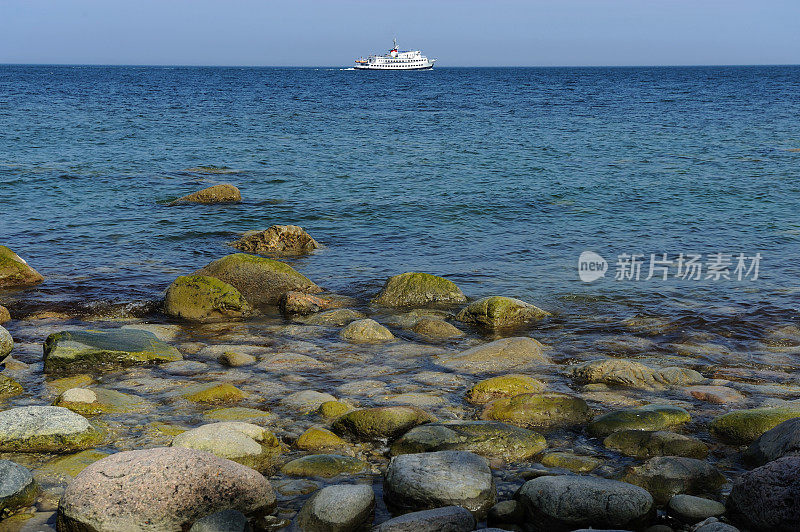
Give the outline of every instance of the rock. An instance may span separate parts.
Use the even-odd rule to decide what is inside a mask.
[[[800,454],[800,417],[796,417],[783,422],[764,433],[754,442],[750,446],[746,452],[745,455],[749,462],[758,465],[763,465],[771,461],[787,456]]]
[[[304,317],[297,317],[295,320],[307,325],[338,327],[346,326],[350,322],[367,317],[364,313],[352,309],[340,308],[326,311]]]
[[[239,239],[229,245],[244,252],[260,255],[293,255],[308,254],[321,246],[301,227],[294,225],[274,225],[265,230],[259,231],[248,231]]]
[[[645,489],[622,482],[603,478],[587,476],[563,475],[565,476],[544,476],[526,482],[519,491],[518,499],[525,508],[528,518],[528,523],[540,530],[555,531],[570,531],[583,527],[637,529],[646,525],[655,514],[655,509],[652,496]]]
[[[26,406],[13,408],[0,412],[0,451],[5,452],[42,453],[40,452],[67,453],[74,452],[96,446],[103,440],[103,433],[91,425],[87,419],[65,408],[53,406]]]
[[[477,346],[456,354],[444,354],[434,357],[435,362],[449,369],[472,374],[492,372],[499,372],[523,369],[532,366],[551,363],[544,351],[544,345],[534,339],[525,337],[513,337],[500,339],[489,343]]]
[[[11,320],[10,312],[9,312],[7,308],[1,305],[0,306],[0,324],[2,324],[7,322]]]
[[[735,480],[726,504],[730,515],[745,528],[757,532],[785,532],[796,531],[800,518],[800,456],[787,456],[745,473]]]
[[[722,503],[712,500],[695,496],[682,494],[671,496],[667,506],[669,514],[680,521],[687,524],[695,524],[708,518],[721,516],[725,511],[725,507]]]
[[[489,458],[497,458],[509,462],[526,460],[544,450],[547,445],[544,437],[536,432],[494,421],[455,421],[444,423],[431,423],[414,427],[394,442],[391,447],[391,453],[395,455],[449,450],[468,451]]]
[[[10,377],[0,374],[0,399],[4,399],[22,394],[24,390],[22,386],[16,381]]]
[[[304,390],[293,393],[285,397],[281,401],[281,405],[286,408],[298,413],[305,414],[318,410],[322,404],[331,401],[337,401],[333,395],[312,390]]]
[[[279,309],[284,316],[303,316],[320,312],[330,308],[336,303],[330,299],[296,291],[289,291],[282,295],[279,301]]]
[[[251,305],[274,305],[278,303],[281,295],[289,291],[298,291],[308,293],[315,293],[320,292],[321,288],[287,264],[267,258],[241,253],[236,253],[224,257],[212,262],[200,270],[195,274],[215,277],[236,288]]]
[[[4,360],[11,352],[13,350],[14,344],[13,339],[11,335],[4,327],[0,326],[0,361]]]
[[[669,405],[647,405],[639,407],[619,410],[602,415],[591,422],[588,427],[589,433],[596,437],[605,437],[617,431],[630,429],[655,431],[679,425],[690,421],[691,416],[685,409]]]
[[[24,467],[8,460],[0,460],[0,516],[4,517],[20,509],[32,506],[35,502],[38,491],[38,487],[30,472]]]
[[[702,401],[714,404],[730,404],[743,402],[747,398],[739,392],[731,388],[725,386],[711,385],[703,385],[699,386],[690,386],[686,388],[686,392],[693,398]]]
[[[354,453],[347,442],[334,433],[322,427],[310,427],[296,440],[295,444],[299,449],[319,453],[348,454]]]
[[[724,441],[735,444],[749,444],[763,434],[786,420],[800,417],[800,408],[795,406],[782,407],[765,407],[742,410],[735,410],[717,417],[711,422],[710,432]]]
[[[93,463],[103,458],[107,457],[110,453],[93,449],[89,449],[73,454],[60,456],[38,468],[36,472],[36,476],[42,483],[61,484],[66,484],[84,469]]]
[[[251,423],[267,423],[273,419],[274,415],[266,411],[245,407],[223,407],[203,412],[203,419],[210,421],[239,421]]]
[[[228,203],[236,203],[241,202],[241,195],[239,189],[231,184],[218,184],[179,198],[168,205],[172,206],[187,203],[209,204]]]
[[[326,401],[319,406],[318,413],[326,420],[331,421],[353,410],[353,409],[349,404],[338,401]]]
[[[210,321],[241,318],[250,314],[251,310],[250,306],[236,288],[216,278],[202,275],[179,276],[167,290],[165,296],[165,312],[169,315],[195,321]]]
[[[643,459],[658,456],[678,456],[703,459],[708,455],[708,447],[701,441],[695,438],[667,431],[633,430],[621,430],[613,433],[604,439],[604,446],[617,451],[624,455]]]
[[[300,529],[306,532],[353,532],[363,529],[371,519],[375,503],[374,493],[370,485],[351,485],[341,484],[326,487],[316,492],[303,506],[298,515],[297,521]]]
[[[302,477],[319,477],[330,478],[342,474],[346,474],[350,475],[362,473],[369,471],[369,464],[361,460],[352,457],[333,454],[317,454],[313,455],[308,455],[291,461],[284,465],[280,472],[286,475]]]
[[[172,447],[121,452],[98,461],[84,469],[68,486],[59,504],[57,523],[58,530],[81,531],[98,530],[139,530],[145,522],[151,530],[176,531],[187,530],[192,523],[205,516],[220,510],[235,509],[248,516],[268,515],[275,508],[276,499],[268,480],[258,472],[240,464],[198,450]]]
[[[452,304],[465,302],[466,298],[460,289],[451,281],[431,274],[414,272],[408,272],[390,277],[381,291],[374,300],[376,304],[389,307],[422,307],[439,304]]]
[[[541,459],[541,464],[547,467],[566,469],[578,473],[584,473],[592,471],[602,464],[601,460],[590,456],[580,455],[569,452],[547,452]]]
[[[395,339],[392,333],[385,327],[374,320],[368,318],[354,321],[349,324],[341,331],[340,336],[342,339],[353,343],[377,343],[391,341]]]
[[[250,532],[251,528],[245,515],[237,510],[228,509],[215,512],[195,521],[188,532]]]
[[[42,275],[32,268],[20,257],[7,247],[0,245],[0,288],[32,286],[43,281]]]
[[[497,503],[490,509],[487,518],[487,524],[490,526],[497,526],[502,529],[511,526],[519,526],[525,523],[526,516],[524,507],[518,500],[506,500]]]
[[[551,314],[533,305],[517,299],[498,296],[494,296],[481,299],[472,303],[460,311],[456,317],[458,321],[479,326],[495,329],[519,326],[529,322],[539,320]]]
[[[471,512],[480,520],[484,518],[496,500],[495,486],[491,471],[486,460],[472,453],[461,451],[439,451],[426,453],[400,455],[392,458],[387,469],[384,484],[384,499],[390,509],[401,513],[411,511],[430,509],[452,505],[462,506]]]
[[[281,444],[271,432],[254,424],[234,421],[207,424],[176,435],[172,442],[172,447],[180,447],[210,452],[217,456],[237,462],[261,472],[268,472],[275,468],[277,459],[284,452]]]
[[[610,385],[649,389],[673,386],[683,386],[694,383],[702,382],[704,379],[700,373],[691,369],[672,367],[656,370],[638,362],[624,359],[606,359],[590,361],[573,367],[570,372],[573,379],[580,384],[587,384],[600,383]]]
[[[648,490],[653,496],[657,504],[666,504],[673,495],[680,494],[700,494],[715,493],[727,482],[723,474],[712,465],[704,461],[691,458],[668,456],[664,457],[655,457],[648,460],[642,465],[629,468],[621,480],[640,486]]]
[[[131,329],[118,329],[109,331],[65,331],[49,335],[44,344],[44,368],[46,372],[110,369],[125,366],[151,364],[175,361],[183,358],[176,348],[161,341],[153,334],[146,331]]]
[[[410,513],[391,519],[373,527],[372,532],[471,532],[475,527],[475,519],[470,511],[460,506],[448,506],[440,508]]]
[[[397,438],[417,425],[437,421],[434,417],[418,408],[409,406],[389,406],[387,407],[377,407],[353,410],[337,418],[332,427],[336,433],[349,436],[361,441],[375,440],[384,438],[391,439]]]
[[[422,318],[413,325],[412,331],[426,338],[436,340],[442,340],[456,338],[464,336],[463,332],[451,324],[443,320],[434,318]]]
[[[586,423],[592,416],[590,408],[583,399],[559,393],[535,393],[530,394],[522,394],[509,398],[501,398],[487,405],[481,415],[481,419],[501,421],[528,428],[550,428],[580,425]]]
[[[218,362],[224,366],[231,367],[240,367],[255,364],[256,360],[254,356],[248,354],[231,351],[226,351],[218,358]]]
[[[245,393],[229,383],[211,383],[191,385],[180,395],[185,399],[191,402],[198,403],[212,404],[238,402],[245,397]]]
[[[499,398],[510,397],[526,393],[537,393],[542,391],[546,387],[543,382],[528,376],[519,374],[510,374],[508,375],[494,377],[480,381],[473,386],[467,394],[467,401],[474,404],[485,404]]]
[[[696,525],[696,528],[692,528],[693,532],[740,532],[739,529],[731,525],[719,521],[715,518],[712,517]]]

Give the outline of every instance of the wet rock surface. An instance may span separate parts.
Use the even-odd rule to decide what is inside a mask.
[[[263,231],[249,231],[243,234],[241,238],[229,244],[231,246],[244,252],[260,255],[300,255],[312,252],[320,247],[319,243],[315,240],[301,227],[294,225],[274,225]]]
[[[745,527],[757,532],[779,531],[784,532],[795,530],[800,520],[800,484],[797,480],[800,476],[800,457],[791,456],[778,459],[744,474],[734,481],[726,506],[735,519]]]

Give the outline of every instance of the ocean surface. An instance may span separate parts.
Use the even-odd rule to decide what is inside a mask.
[[[231,68],[55,66],[0,66],[0,241],[20,254],[48,279],[36,289],[2,294],[5,304],[21,315],[46,309],[80,311],[121,308],[149,314],[174,276],[192,271],[233,250],[225,244],[244,231],[279,224],[300,224],[326,247],[311,256],[289,262],[324,288],[366,300],[377,292],[388,276],[413,269],[448,276],[471,298],[498,294],[518,297],[557,313],[550,326],[568,334],[610,332],[634,316],[654,318],[734,344],[758,338],[770,327],[797,322],[800,297],[800,67],[584,68],[438,68],[419,72],[363,72],[332,68]],[[646,281],[651,254],[660,258],[699,253],[705,263],[714,253],[732,254],[731,279],[677,279],[677,266]],[[245,201],[238,205],[169,207],[165,204],[177,197],[223,181],[239,186]],[[578,256],[589,249],[610,263],[605,277],[588,284],[578,278]],[[621,254],[642,254],[641,279],[615,280],[616,263]],[[761,255],[758,278],[737,279],[734,270],[738,254]],[[185,170],[199,166],[226,167],[222,175]]]

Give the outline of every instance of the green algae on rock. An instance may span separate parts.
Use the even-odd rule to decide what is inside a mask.
[[[577,473],[586,473],[592,471],[602,464],[601,460],[590,456],[580,455],[569,452],[554,451],[544,454],[541,460],[542,466],[565,469]]]
[[[342,474],[356,474],[368,472],[370,468],[369,464],[361,460],[352,457],[333,454],[317,454],[300,457],[289,462],[282,467],[281,472],[287,475],[302,477],[319,477],[330,478]]]
[[[414,272],[407,272],[389,278],[381,291],[372,302],[376,304],[388,307],[421,307],[439,304],[452,304],[465,302],[466,298],[462,292],[453,282],[441,277],[426,273]]]
[[[118,329],[109,331],[65,331],[49,335],[44,344],[44,368],[46,372],[75,371],[110,369],[127,366],[153,364],[182,360],[183,358],[176,348],[160,340],[150,332],[134,329]]]
[[[605,437],[617,431],[630,429],[655,431],[683,424],[691,421],[691,416],[685,409],[675,406],[655,404],[615,411],[599,416],[588,425],[589,434],[598,437]]]
[[[172,447],[181,447],[209,452],[219,457],[228,459],[262,472],[270,471],[276,467],[278,457],[283,453],[284,449],[278,439],[268,430],[250,423],[238,422],[219,422],[204,425],[181,433],[175,436],[172,442]]]
[[[94,449],[88,449],[77,453],[58,457],[48,462],[37,469],[37,478],[43,478],[42,482],[67,483],[84,469],[93,463],[110,455],[110,453]]]
[[[247,316],[251,311],[250,306],[236,288],[214,277],[199,275],[179,276],[168,288],[165,295],[165,312],[169,315],[195,321],[210,321],[222,319],[233,319]]]
[[[44,280],[43,276],[27,264],[28,263],[6,246],[0,245],[0,288],[32,286],[41,282]]]
[[[706,444],[696,438],[672,432],[659,430],[655,431],[649,430],[627,429],[617,431],[606,437],[603,443],[606,448],[615,450],[624,455],[639,458],[649,458],[657,456],[677,456],[704,459],[708,454],[708,448]]]
[[[393,443],[390,450],[393,455],[440,451],[447,450],[468,451],[489,458],[497,458],[509,462],[527,460],[545,449],[547,445],[545,438],[540,434],[529,430],[495,421],[453,421],[444,423],[429,423],[412,428]]]
[[[39,488],[33,477],[28,469],[14,462],[7,460],[0,460],[0,519],[5,518],[20,509],[34,505]]]
[[[545,383],[527,375],[515,374],[498,376],[482,380],[475,384],[467,393],[467,401],[474,404],[485,404],[502,397],[511,397],[525,393],[538,393],[545,389]]]
[[[69,453],[91,448],[99,444],[104,438],[104,433],[91,425],[87,419],[65,408],[52,406],[26,406],[13,408],[0,412],[0,451],[7,452],[38,453],[42,452]]]
[[[425,317],[420,319],[412,326],[411,330],[424,338],[434,340],[445,340],[464,336],[463,332],[451,324],[441,319],[435,318]]]
[[[18,382],[12,378],[5,375],[0,374],[0,399],[4,399],[22,394],[24,390],[22,386]]]
[[[386,407],[377,407],[354,410],[343,415],[336,419],[332,427],[337,434],[348,435],[359,440],[373,440],[385,438],[392,439],[398,437],[412,428],[421,424],[436,421],[434,417],[419,408],[407,406],[390,406]]]
[[[355,409],[350,405],[344,402],[338,401],[326,401],[319,406],[318,412],[323,419],[329,420],[333,420]]]
[[[749,444],[769,430],[789,419],[800,417],[800,406],[782,406],[780,407],[764,407],[740,410],[735,410],[717,417],[710,424],[710,432],[717,437],[726,442],[736,444]]]
[[[230,383],[218,383],[212,382],[208,383],[190,385],[181,394],[182,397],[190,402],[211,404],[237,402],[241,400],[245,397],[245,393],[240,390]]]
[[[251,305],[277,305],[282,295],[289,291],[298,291],[306,293],[317,293],[323,290],[287,264],[276,260],[243,253],[235,253],[216,260],[199,270],[194,274],[215,277],[236,288]]]
[[[391,341],[395,339],[394,335],[385,327],[374,320],[366,318],[351,322],[341,331],[340,336],[343,340],[353,343],[378,343]]]
[[[310,236],[302,227],[294,225],[274,225],[263,231],[254,230],[245,232],[240,239],[229,243],[229,245],[244,252],[262,255],[297,255],[309,253],[320,247],[319,243]]]
[[[587,403],[583,399],[560,393],[527,393],[508,398],[498,399],[486,406],[481,415],[481,419],[501,421],[526,428],[542,428],[547,429],[585,424],[591,418],[592,413]]]
[[[539,320],[550,315],[550,313],[521,300],[502,296],[492,296],[473,302],[459,312],[455,319],[462,322],[492,329],[496,329],[519,326],[529,322]]]
[[[187,203],[209,204],[226,203],[236,203],[241,202],[241,194],[238,188],[231,184],[219,184],[201,190],[179,198],[168,204],[171,206]]]
[[[348,455],[353,454],[349,444],[344,440],[334,433],[322,427],[312,426],[299,436],[295,442],[295,446],[300,449],[313,452],[322,453],[346,454]]]
[[[63,392],[52,405],[67,408],[83,416],[111,413],[122,413],[145,412],[153,408],[153,404],[144,398],[109,389],[95,388],[72,388]]]
[[[269,412],[253,408],[243,407],[223,407],[210,410],[203,413],[203,419],[211,421],[239,421],[251,423],[265,423],[274,419],[275,415]]]

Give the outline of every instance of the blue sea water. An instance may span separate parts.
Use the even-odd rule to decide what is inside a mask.
[[[225,244],[246,230],[290,223],[304,226],[326,248],[292,264],[325,288],[367,299],[390,275],[411,270],[434,272],[454,280],[470,298],[498,294],[520,297],[556,313],[565,332],[610,329],[632,316],[653,316],[734,339],[756,337],[772,325],[797,321],[800,274],[800,67],[584,68],[440,68],[419,72],[362,72],[338,69],[51,66],[0,66],[0,241],[20,254],[48,279],[36,289],[0,294],[5,303],[19,311],[156,301],[173,279],[231,251]],[[758,280],[646,279],[650,254],[731,254],[762,255]],[[239,186],[245,200],[239,205],[169,207],[167,201],[221,181]],[[588,284],[578,278],[577,259],[584,249],[599,253],[610,263],[606,277]],[[644,255],[641,280],[614,280],[615,264],[620,253]],[[228,166],[232,173],[209,175],[185,170],[203,165]]]

